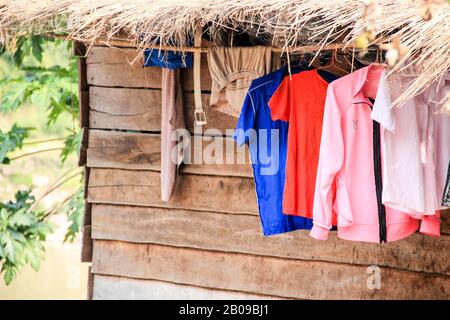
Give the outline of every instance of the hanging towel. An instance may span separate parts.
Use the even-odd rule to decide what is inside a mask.
[[[237,118],[239,115],[247,92],[253,80],[271,72],[272,64],[271,47],[257,46],[255,47],[235,47],[231,48],[215,47],[210,49],[207,56],[209,68],[212,79],[211,97],[210,104],[213,108]]]
[[[169,201],[175,188],[177,175],[179,166],[183,160],[184,156],[183,150],[179,149],[175,150],[178,141],[172,136],[176,129],[185,129],[182,91],[180,77],[180,71],[172,69],[162,68],[162,106],[161,129],[161,197],[162,201]]]

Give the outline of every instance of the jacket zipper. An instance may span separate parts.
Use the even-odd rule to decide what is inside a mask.
[[[382,203],[382,191],[383,187],[382,182],[381,154],[381,134],[380,125],[377,121],[373,121],[373,153],[374,169],[375,183],[377,203],[379,224],[379,233],[380,243],[384,243],[387,241],[386,218],[386,212],[385,207]],[[374,99],[369,99],[373,105]]]

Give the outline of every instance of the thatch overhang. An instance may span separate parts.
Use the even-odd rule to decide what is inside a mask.
[[[413,96],[421,91],[450,69],[450,6],[447,0],[376,0],[376,12],[365,11],[364,1],[348,0],[182,0],[27,0],[0,0],[0,27],[3,40],[23,32],[66,34],[70,38],[94,43],[101,38],[104,44],[113,43],[119,36],[121,40],[125,34],[128,42],[139,50],[157,43],[161,45],[185,47],[191,44],[193,34],[200,26],[218,46],[223,33],[246,32],[272,46],[286,50],[295,46],[316,45],[321,46],[339,42],[350,47],[361,34],[368,30],[374,30],[375,38],[372,42],[377,43],[398,39],[408,50],[402,60],[419,67],[421,71],[400,100]],[[405,67],[406,63],[400,63],[394,69]]]

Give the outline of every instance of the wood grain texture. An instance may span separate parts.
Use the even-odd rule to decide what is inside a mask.
[[[80,119],[80,126],[81,128],[88,127],[89,125],[89,112],[90,114],[89,107],[89,91],[79,91],[79,99]]]
[[[90,130],[89,135],[89,147],[87,151],[87,163],[89,167],[129,169],[134,170],[160,170],[161,161],[160,142],[162,137],[158,134],[135,133],[125,132],[119,132],[100,130]],[[234,159],[239,159],[236,146],[232,138],[195,136],[191,136],[191,143],[186,149],[186,153],[191,156],[185,160],[191,159],[191,164],[183,165],[180,171],[188,173],[206,174],[228,176],[234,176],[253,177],[249,156],[246,147],[240,151],[241,159],[246,160],[247,164],[226,164],[226,153],[222,151],[222,156],[217,155],[216,163],[204,164],[193,164],[194,156],[199,156],[206,153],[208,146],[216,145],[225,150],[229,144],[230,151]]]
[[[90,168],[85,165],[84,164],[83,173],[83,181],[84,183],[83,187],[84,191],[83,198],[86,199],[87,199],[88,193],[88,188],[90,173]]]
[[[88,276],[87,293],[87,300],[93,300],[94,292],[94,275],[92,272],[92,268],[90,265],[88,268]]]
[[[448,209],[441,212],[441,233],[446,234],[450,234],[450,209]]]
[[[84,209],[83,220],[82,225],[84,226],[93,224],[92,223],[92,204],[85,202],[84,205]]]
[[[86,225],[82,227],[82,236],[81,257],[81,262],[92,262],[92,255],[93,241],[91,235],[91,225]]]
[[[183,174],[179,180],[172,200],[166,203],[160,201],[159,172],[113,169],[88,168],[90,173],[88,192],[88,201],[92,203],[106,203],[124,205],[179,208],[220,212],[227,212],[249,214],[258,214],[253,178],[204,176],[189,173]],[[442,214],[441,233],[450,234],[450,214],[448,210]]]
[[[96,274],[94,278],[94,284],[95,288],[93,300],[98,300],[189,300],[254,300],[279,299],[279,297],[250,294],[242,292],[210,289],[196,286],[191,286],[180,284],[151,280],[145,280],[111,276]]]
[[[99,87],[91,86],[89,93],[90,112],[89,116],[90,122],[90,128],[138,130],[142,131],[157,132],[161,131],[161,111],[162,107],[161,96],[161,90],[157,89],[140,89]],[[227,134],[226,129],[234,130],[237,119],[213,109],[209,105],[209,94],[202,94],[202,99],[205,112],[207,119],[207,124],[202,127],[203,131],[210,129],[217,129]],[[187,92],[184,94],[185,116],[187,128],[192,132],[200,128],[195,126],[193,116],[195,108],[193,93]]]
[[[382,245],[356,242],[341,240],[333,233],[328,241],[318,241],[309,237],[309,231],[298,231],[270,237],[264,237],[261,232],[260,222],[258,216],[225,214],[184,210],[105,205],[94,205],[93,210],[92,238],[96,239],[113,240],[140,243],[149,243],[230,252],[235,252],[307,260],[316,260],[366,265],[372,264],[400,269],[450,275],[450,236],[443,236],[439,239],[433,238],[418,234],[414,234],[406,239]]]
[[[87,161],[87,151],[89,139],[89,129],[86,127],[85,127],[81,129],[81,135],[82,135],[79,153],[78,164],[78,166],[82,166],[86,165]]]
[[[93,272],[97,274],[123,276],[131,278],[159,280],[217,289],[232,290],[302,299],[448,299],[450,295],[450,276],[404,271],[387,268],[380,268],[381,289],[368,289],[371,274],[365,266],[360,266],[317,261],[308,261],[212,251],[147,244],[135,244],[123,242],[94,240]]]
[[[179,208],[223,212],[232,212],[246,214],[257,214],[256,197],[253,180],[249,178],[213,176],[205,176],[193,174],[182,174],[177,183],[172,199],[168,202],[161,202],[160,197],[160,172],[145,171],[91,168],[88,191],[88,201],[92,203],[104,203]]]
[[[90,85],[112,87],[145,88],[161,88],[161,68],[155,67],[143,67],[144,63],[143,56],[135,49],[121,48],[123,49],[95,46],[89,50],[86,61],[87,67],[87,80]],[[210,91],[212,83],[205,53],[202,58],[201,80],[202,90]],[[183,69],[182,76],[182,82],[183,90],[193,90],[193,78],[192,69]]]

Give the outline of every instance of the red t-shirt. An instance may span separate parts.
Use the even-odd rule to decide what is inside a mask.
[[[325,101],[328,84],[319,74],[316,70],[310,70],[286,77],[269,102],[272,119],[288,121],[289,125],[286,173],[286,180],[283,201],[283,213],[312,218],[314,193],[320,146]]]

